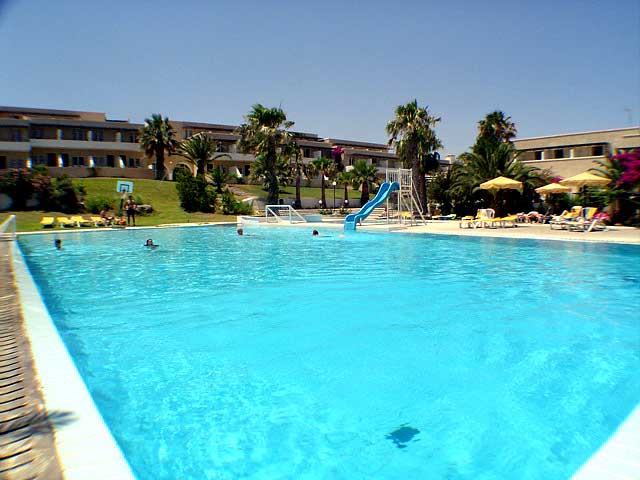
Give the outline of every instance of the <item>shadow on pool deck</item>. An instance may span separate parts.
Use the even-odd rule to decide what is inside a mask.
[[[60,479],[62,476],[53,441],[53,425],[66,425],[74,420],[70,412],[46,412],[33,367],[30,344],[24,333],[22,314],[16,289],[11,259],[11,241],[2,240],[0,242],[0,478],[9,480],[16,479]]]

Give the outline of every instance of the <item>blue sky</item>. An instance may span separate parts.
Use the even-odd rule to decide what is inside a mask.
[[[180,1],[0,0],[0,105],[103,111],[110,117],[140,122],[155,111],[174,119],[239,125],[253,103],[282,107],[297,129],[327,137],[386,142],[385,124],[392,119],[395,106],[416,99],[443,119],[436,130],[445,146],[441,153],[462,153],[475,139],[477,121],[490,111],[500,109],[512,117],[522,137],[630,126],[628,107],[635,126],[640,120],[640,4],[639,0],[587,1],[379,1]]]

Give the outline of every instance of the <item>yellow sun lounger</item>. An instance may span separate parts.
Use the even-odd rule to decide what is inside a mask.
[[[554,226],[559,226],[560,229],[565,229],[568,221],[572,221],[579,217],[582,212],[582,206],[573,206],[570,212],[564,211],[560,216],[556,216],[551,219],[550,224],[550,228],[554,230]]]
[[[569,229],[571,231],[585,231],[588,229],[592,229],[598,224],[593,222],[593,218],[596,213],[598,209],[595,207],[585,207],[582,211],[583,215],[579,216],[579,217],[572,221],[565,222],[565,224]]]
[[[42,226],[44,228],[53,228],[55,225],[55,218],[53,217],[42,217],[41,221],[39,222]]]
[[[89,227],[93,226],[93,222],[90,220],[86,219],[82,216],[76,215],[77,216],[73,216],[69,219],[73,222],[75,222],[78,227]]]
[[[106,226],[106,224],[102,217],[98,216],[90,216],[90,219],[94,226],[98,227],[102,226]]]
[[[57,217],[57,221],[60,227],[67,228],[72,228],[76,226],[76,223],[69,218],[65,216],[61,217]]]

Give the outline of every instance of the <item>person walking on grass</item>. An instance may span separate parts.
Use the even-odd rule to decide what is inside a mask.
[[[124,207],[126,211],[127,221],[127,225],[131,227],[131,222],[133,222],[133,226],[136,226],[135,219],[136,210],[137,206],[131,194],[128,199],[125,203]]]

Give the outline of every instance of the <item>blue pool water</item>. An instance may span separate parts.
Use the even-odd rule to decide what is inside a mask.
[[[640,400],[639,248],[635,246],[365,233],[312,239],[309,229],[253,228],[241,239],[230,226],[193,228],[66,233],[61,252],[53,249],[53,235],[23,236],[19,241],[47,306],[98,407],[139,479],[567,479],[611,434]],[[149,235],[162,247],[152,251],[141,246]]]

